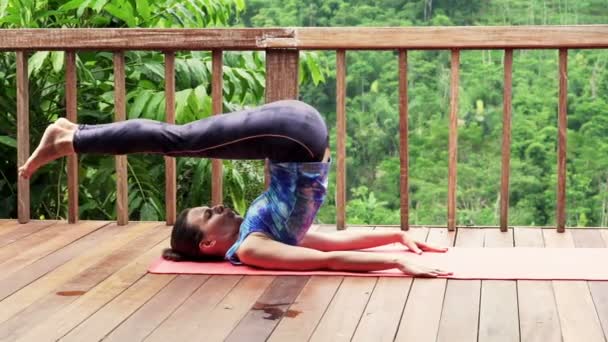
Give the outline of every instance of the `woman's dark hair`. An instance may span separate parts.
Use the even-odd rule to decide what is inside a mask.
[[[188,208],[181,211],[177,217],[171,235],[171,248],[164,249],[162,254],[163,258],[168,260],[175,261],[198,260],[206,258],[204,254],[200,252],[199,245],[205,236],[198,226],[189,223],[187,219],[190,208]]]

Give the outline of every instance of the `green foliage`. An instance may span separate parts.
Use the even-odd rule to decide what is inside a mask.
[[[61,1],[5,0],[0,2],[0,25],[5,28],[36,27],[200,27],[226,26],[236,23],[245,6],[243,0],[171,0],[154,2],[147,0],[83,0]],[[28,71],[30,83],[30,146],[36,146],[45,127],[65,114],[64,71],[64,52],[37,51],[29,56]],[[142,118],[165,121],[164,55],[154,51],[127,51],[125,57],[127,119]],[[78,113],[80,123],[93,124],[114,121],[113,53],[80,51],[77,55]],[[13,52],[0,55],[0,106],[7,115],[0,117],[0,153],[7,157],[0,165],[0,217],[16,217],[16,171],[15,61]],[[207,117],[212,114],[211,99],[211,53],[207,51],[176,52],[175,67],[176,95],[176,123],[181,124]],[[260,52],[225,52],[223,71],[223,111],[229,112],[264,103],[265,71],[264,54]],[[164,186],[164,159],[157,155],[128,157],[129,215],[132,220],[163,220],[165,215]],[[80,157],[80,217],[84,219],[115,219],[116,185],[114,158],[86,155]],[[58,160],[37,171],[31,180],[31,205],[33,217],[65,218],[67,214],[67,192],[64,160]],[[248,204],[263,191],[263,163],[256,161],[224,161],[224,202],[244,213]],[[210,203],[210,160],[195,158],[177,158],[178,209]],[[300,76],[302,84],[324,82],[325,72],[314,53],[305,53],[302,59]]]
[[[347,221],[352,224],[399,224],[400,197],[399,192],[400,175],[397,53],[382,51],[347,51],[347,176]],[[292,0],[250,0],[242,19],[246,25],[258,27],[291,26],[403,26],[594,24],[606,23],[608,9],[603,1],[587,0],[578,2],[502,0],[488,2],[462,1],[419,1],[389,0],[376,4],[361,0],[298,1]],[[509,225],[551,225],[555,223],[556,181],[558,58],[556,50],[516,50],[514,54]],[[503,51],[462,51],[461,56],[458,120],[457,220],[459,224],[497,225],[499,221],[502,129],[503,75]],[[604,50],[569,50],[568,73],[568,91],[567,225],[608,226],[608,145],[603,138],[608,134],[608,98],[608,53]],[[408,51],[409,188],[410,224],[445,224],[447,217],[448,138],[450,95],[450,57],[448,51]],[[319,52],[320,61],[329,67],[327,81],[316,86],[306,85],[300,91],[301,97],[319,109],[326,119],[332,134],[330,145],[335,148],[335,52]],[[335,199],[329,195],[318,216],[320,222],[335,222]],[[331,174],[329,194],[334,192],[335,175]]]
[[[67,1],[0,0],[0,26],[5,27],[187,27],[373,26],[605,24],[608,12],[605,1],[587,0],[576,2],[507,0],[485,1],[420,1],[388,0],[377,4],[361,0],[308,0],[249,0],[192,0],[75,0]],[[397,54],[392,51],[348,51],[347,58],[347,219],[350,224],[399,224],[399,184],[400,180]],[[550,225],[555,223],[558,71],[556,50],[518,50],[514,51],[510,178],[509,225]],[[463,51],[461,57],[458,120],[458,152],[457,209],[459,224],[496,225],[499,221],[502,129],[503,51]],[[608,118],[608,53],[604,50],[569,50],[568,70],[567,225],[608,226]],[[448,138],[450,93],[450,56],[448,51],[409,51],[408,56],[409,190],[410,224],[445,224],[447,215]],[[164,62],[160,53],[135,51],[126,54],[128,118],[164,119]],[[30,56],[32,144],[36,143],[45,126],[63,114],[63,52],[38,52]],[[14,55],[7,53],[0,55],[0,109],[9,114],[0,116],[0,152],[7,157],[0,164],[0,217],[16,216],[15,96]],[[79,120],[86,123],[112,122],[113,92],[112,57],[110,53],[78,52]],[[181,52],[176,55],[177,122],[184,123],[211,115],[210,84],[211,55],[206,52]],[[308,52],[300,52],[300,98],[316,107],[324,115],[331,132],[330,146],[335,150],[335,51]],[[264,102],[264,55],[257,52],[224,54],[224,112]],[[134,219],[162,219],[164,214],[163,161],[159,156],[129,157],[130,210]],[[114,218],[115,185],[113,158],[81,157],[81,213],[84,218]],[[66,215],[66,196],[64,166],[60,160],[38,172],[32,182],[32,207],[36,216],[54,217]],[[229,161],[224,162],[224,190],[226,201],[243,213],[249,202],[263,190],[262,163]],[[178,203],[184,207],[210,202],[210,163],[206,160],[178,158]],[[335,161],[329,182],[329,195],[317,218],[322,223],[335,223]]]

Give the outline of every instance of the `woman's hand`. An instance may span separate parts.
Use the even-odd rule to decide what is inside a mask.
[[[417,277],[432,277],[430,278],[439,277],[443,277],[448,276],[453,274],[453,272],[449,272],[441,269],[435,268],[430,267],[414,263],[410,261],[405,258],[400,258],[398,261],[398,269],[404,273]]]
[[[401,232],[400,238],[400,242],[407,247],[413,252],[417,254],[421,254],[424,252],[436,252],[443,253],[449,249],[440,247],[432,246],[422,242],[416,241],[410,238],[405,232]]]

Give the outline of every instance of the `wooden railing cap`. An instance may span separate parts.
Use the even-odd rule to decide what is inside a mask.
[[[367,50],[382,49],[503,49],[513,48],[524,49],[559,48],[608,48],[608,25],[568,25],[564,26],[463,26],[441,27],[296,27],[274,28],[220,28],[196,29],[119,28],[32,29],[3,29],[0,38],[0,50],[8,51],[25,50],[209,50],[213,49],[232,50],[259,50],[271,48],[284,48],[306,50],[363,49]]]

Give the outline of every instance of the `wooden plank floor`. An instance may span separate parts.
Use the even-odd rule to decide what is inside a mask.
[[[0,341],[181,341],[395,341],[606,341],[608,330],[608,282],[564,281],[496,281],[358,277],[158,275],[146,273],[147,267],[169,243],[170,229],[162,222],[133,222],[126,226],[100,221],[83,221],[72,226],[62,221],[35,221],[22,225],[12,220],[1,220],[0,229]],[[569,229],[562,235],[551,229],[517,227],[503,234],[494,228],[460,228],[457,233],[440,228],[412,228],[410,234],[417,239],[440,245],[468,247],[608,247],[608,230],[592,229]],[[387,227],[350,227],[361,230],[398,229]],[[336,227],[322,226],[315,229],[330,231]],[[604,261],[598,261],[598,267],[605,267]]]

